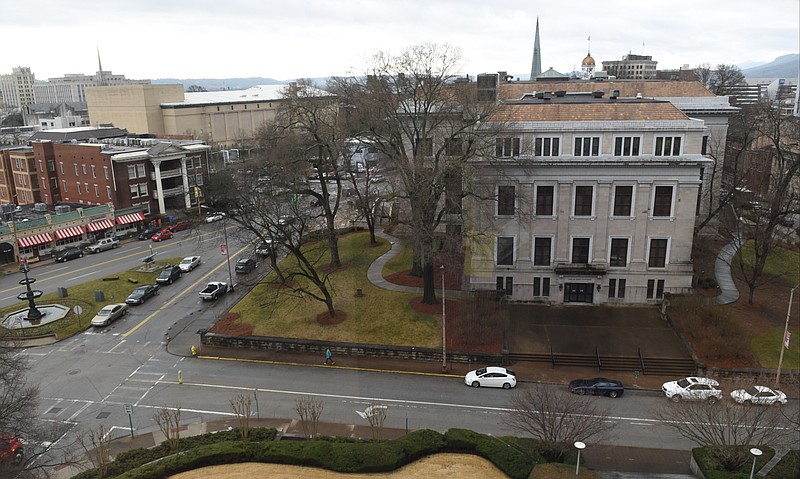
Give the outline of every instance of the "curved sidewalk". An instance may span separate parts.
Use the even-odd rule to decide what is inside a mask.
[[[722,248],[715,261],[715,277],[720,290],[720,295],[715,298],[717,304],[723,305],[732,303],[738,300],[740,295],[732,277],[731,266],[734,257],[745,241],[740,234],[732,240],[729,244]]]
[[[415,293],[421,291],[421,288],[410,286],[404,286],[395,284],[388,281],[384,278],[382,272],[386,263],[401,252],[403,247],[402,242],[398,239],[379,230],[375,230],[375,235],[387,241],[391,244],[391,249],[387,252],[378,258],[369,266],[367,274],[369,282],[380,288],[392,291]]]

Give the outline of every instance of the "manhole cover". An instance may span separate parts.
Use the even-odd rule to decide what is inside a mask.
[[[80,373],[80,370],[76,369],[74,369],[67,372],[68,375],[75,375]]]
[[[104,419],[110,416],[111,413],[109,412],[100,412],[96,417],[96,419]]]

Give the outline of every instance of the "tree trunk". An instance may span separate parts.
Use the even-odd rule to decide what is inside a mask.
[[[434,267],[432,259],[425,260],[423,271],[423,293],[422,304],[437,304],[437,300],[435,290],[434,271]]]
[[[331,268],[337,268],[341,267],[341,262],[339,254],[338,245],[338,235],[335,228],[333,221],[329,221],[328,234],[328,242],[330,257],[330,264],[329,262]]]
[[[410,276],[419,277],[424,277],[422,266],[422,256],[421,245],[419,241],[415,239],[413,243],[413,260],[411,269]]]
[[[376,244],[377,242],[375,234],[375,225],[373,216],[367,215],[366,220],[370,236],[370,244]]]

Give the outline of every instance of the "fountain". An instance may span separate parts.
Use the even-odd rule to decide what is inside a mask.
[[[26,285],[26,291],[17,295],[17,298],[23,301],[27,300],[29,304],[29,309],[26,318],[31,324],[38,325],[44,314],[37,308],[34,300],[42,296],[43,292],[40,290],[31,290],[31,284],[35,283],[36,279],[28,277],[29,268],[26,260],[23,258],[21,263],[20,270],[25,276],[25,278],[19,281],[19,285]]]

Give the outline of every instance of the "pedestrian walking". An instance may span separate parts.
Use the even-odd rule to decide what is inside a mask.
[[[335,364],[335,360],[334,362],[332,358],[332,353],[330,349],[331,348],[326,348],[325,355],[325,363],[323,364],[331,364],[331,365]]]

